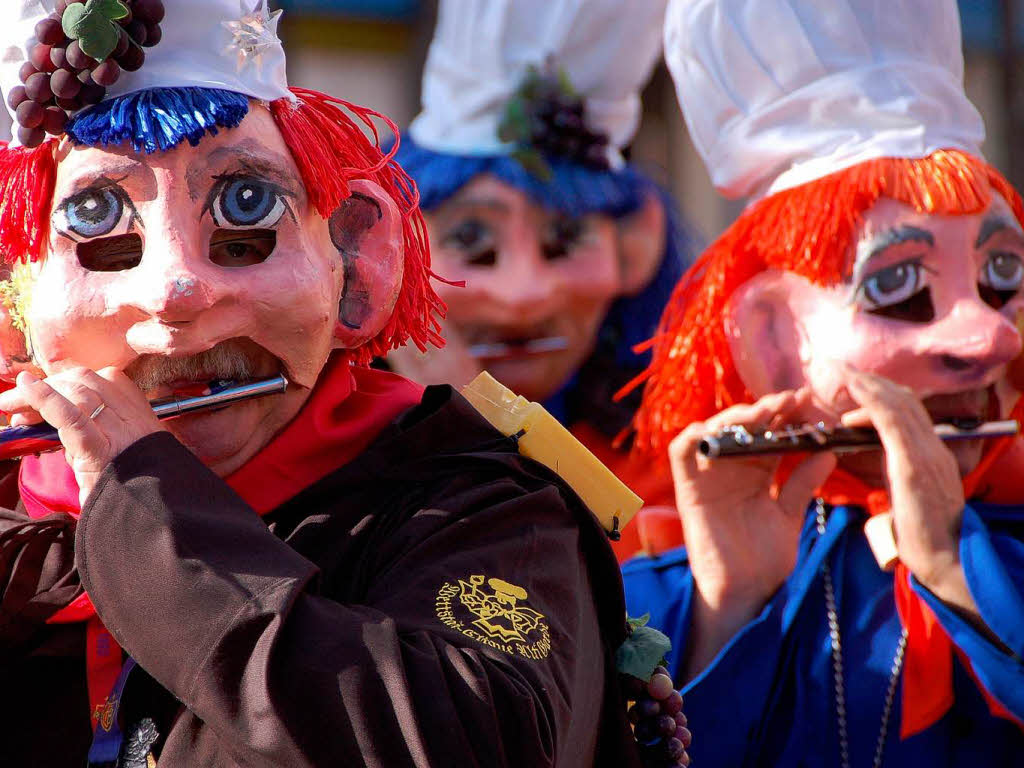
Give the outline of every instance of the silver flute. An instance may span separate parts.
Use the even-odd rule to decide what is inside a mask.
[[[871,427],[828,427],[820,422],[815,424],[792,425],[770,430],[734,425],[726,427],[717,433],[705,436],[698,446],[699,453],[708,458],[723,458],[787,453],[832,451],[838,454],[880,449],[882,444],[877,431]],[[934,425],[935,434],[944,441],[994,438],[1019,434],[1020,426],[1016,420],[984,421],[973,419],[960,419]]]
[[[218,380],[209,383],[201,393],[176,395],[149,402],[159,420],[170,419],[187,414],[208,410],[251,399],[285,392],[289,383],[285,376],[279,375],[270,378],[245,382]],[[0,428],[0,461],[57,450],[62,448],[57,429],[46,423],[32,425]]]

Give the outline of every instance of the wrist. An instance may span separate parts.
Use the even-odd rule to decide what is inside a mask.
[[[942,589],[944,584],[962,577],[959,549],[959,525],[942,525],[935,522],[912,525],[902,524],[899,516],[894,516],[894,531],[899,558],[921,584],[937,594],[936,589]]]
[[[931,553],[929,557],[906,560],[902,560],[918,583],[944,602],[958,603],[966,588],[964,572],[957,552],[948,550],[938,553]]]
[[[694,566],[693,573],[697,591],[701,595],[701,600],[707,610],[723,616],[746,616],[760,609],[777,589],[779,584],[768,584],[766,580],[742,579],[726,576],[720,573],[709,573]]]

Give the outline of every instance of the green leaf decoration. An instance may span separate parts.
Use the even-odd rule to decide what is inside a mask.
[[[87,0],[87,3],[91,5],[99,12],[112,21],[116,21],[125,18],[129,15],[129,10],[122,0]]]
[[[497,129],[497,136],[502,142],[515,145],[511,155],[529,173],[545,183],[553,179],[553,172],[543,154],[552,150],[544,138],[546,122],[553,104],[557,107],[567,105],[571,108],[577,101],[580,112],[583,106],[582,98],[573,87],[565,70],[556,67],[550,59],[542,68],[535,65],[528,66],[522,81],[514,94],[505,105],[505,110]]]
[[[77,3],[69,5],[62,16],[62,27],[67,37],[78,41],[83,52],[100,62],[104,61],[116,48],[119,40],[120,30],[117,20],[128,16],[128,8],[119,0],[87,0],[85,4]]]
[[[507,103],[503,118],[498,128],[498,136],[501,141],[511,143],[527,143],[530,135],[529,128],[530,123],[525,102],[521,98],[515,97]]]
[[[572,83],[567,72],[564,68],[559,68],[557,74],[557,80],[559,89],[561,93],[569,97],[577,97],[578,93]]]
[[[650,614],[649,612],[639,617],[631,618],[627,616],[627,623],[629,626],[631,631],[647,625],[650,619]]]
[[[671,649],[671,642],[668,637],[656,629],[644,625],[634,626],[630,635],[616,651],[616,666],[619,673],[628,674],[644,681],[649,681],[655,669],[662,661]]]
[[[519,89],[519,93],[526,101],[531,101],[537,98],[543,90],[544,84],[544,78],[540,70],[535,65],[529,65],[525,76]]]
[[[547,183],[553,179],[553,173],[551,168],[540,153],[531,147],[520,147],[512,152],[510,156],[518,162],[526,171],[534,176],[541,181]]]

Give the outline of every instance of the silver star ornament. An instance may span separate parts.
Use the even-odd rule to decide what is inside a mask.
[[[264,51],[282,44],[277,29],[283,10],[278,10],[270,14],[266,0],[240,0],[240,18],[236,21],[221,22],[232,34],[232,41],[224,53],[237,55],[237,67],[239,72],[251,65],[255,65],[258,71],[262,70]]]

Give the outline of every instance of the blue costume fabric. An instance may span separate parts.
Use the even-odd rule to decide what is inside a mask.
[[[892,574],[881,571],[862,532],[865,513],[855,506],[832,509],[823,535],[818,535],[813,504],[800,540],[797,566],[758,616],[740,630],[697,677],[681,689],[694,740],[688,754],[701,766],[833,767],[841,765],[832,656],[822,573],[826,561],[831,569],[839,617],[851,766],[871,766],[879,737],[883,708],[901,628],[895,605]],[[994,697],[1024,721],[1024,507],[971,504],[964,510],[959,551],[968,585],[986,625],[1010,652],[1005,652],[918,583],[912,585],[934,612],[954,642],[972,662],[974,672]],[[954,660],[954,705],[931,727],[902,741],[900,737],[901,688],[897,688],[883,751],[882,766],[1024,766],[1024,732],[1013,722],[993,716],[966,668]],[[655,558],[634,558],[623,569],[629,615],[651,614],[651,624],[672,638],[671,671],[678,683],[688,638],[693,580],[684,547]]]

